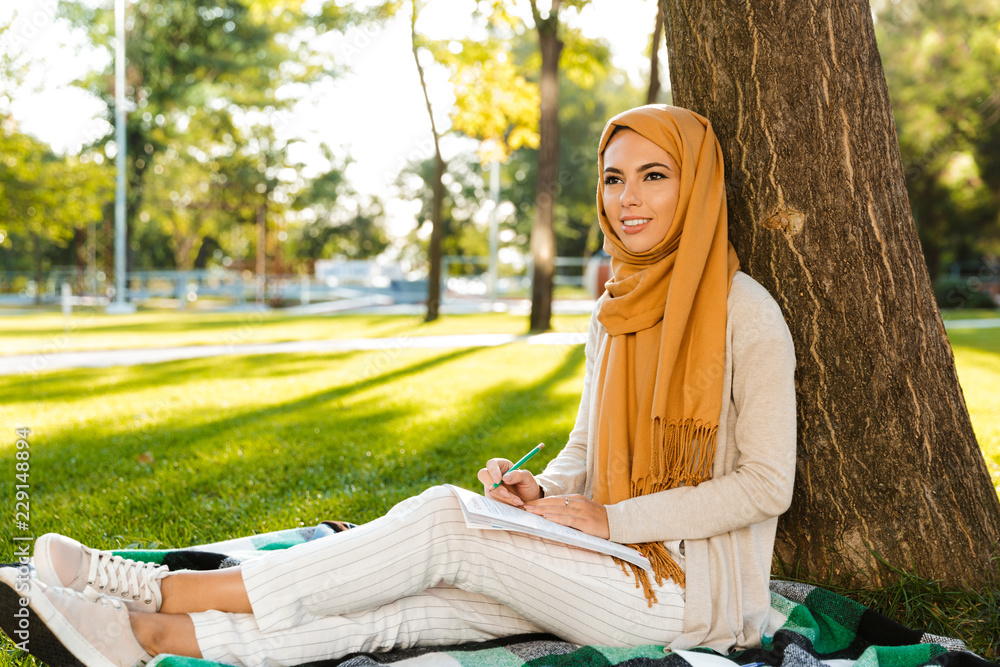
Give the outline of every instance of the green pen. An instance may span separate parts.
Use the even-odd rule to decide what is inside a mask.
[[[541,450],[544,446],[544,443],[540,443],[533,449],[516,462],[505,474],[518,469]],[[502,481],[494,484],[492,488],[495,489],[502,483]]]

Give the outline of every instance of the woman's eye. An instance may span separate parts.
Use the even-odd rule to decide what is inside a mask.
[[[607,176],[604,180],[604,185],[612,185],[621,182],[619,177],[614,176]]]
[[[647,180],[659,180],[667,178],[667,175],[657,172],[652,172],[646,175]]]

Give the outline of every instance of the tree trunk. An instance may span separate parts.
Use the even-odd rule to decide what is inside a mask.
[[[532,306],[530,316],[530,329],[535,332],[551,329],[554,266],[555,258],[555,238],[553,226],[555,200],[558,186],[558,152],[559,132],[558,109],[559,86],[558,77],[559,60],[563,44],[558,35],[560,0],[553,0],[548,18],[542,19],[535,2],[531,2],[540,44],[541,57],[538,174],[535,211],[530,242],[533,261],[532,294]]]
[[[653,104],[657,102],[661,88],[659,70],[659,48],[662,40],[663,22],[663,10],[658,6],[655,24],[651,45],[650,66],[650,80],[647,95],[646,104]]]
[[[126,172],[127,176],[125,236],[126,259],[125,276],[136,270],[135,251],[133,245],[138,217],[144,198],[145,171],[149,168],[154,155],[146,153],[145,147],[147,140],[138,126],[126,125]],[[128,282],[126,277],[126,292]]]
[[[796,345],[799,436],[797,482],[792,508],[780,521],[776,553],[779,561],[801,575],[886,583],[895,577],[879,565],[876,553],[892,565],[928,577],[972,586],[996,576],[991,560],[1000,539],[1000,506],[973,432],[909,208],[895,128],[867,1],[772,2],[768,0],[660,0],[664,12],[674,102],[709,117],[722,144],[726,163],[731,237],[745,270],[773,294],[784,311]]]
[[[34,305],[41,305],[42,301],[43,279],[43,262],[44,256],[41,237],[36,231],[32,230],[29,233],[32,240],[33,274],[36,288],[35,292],[34,301]]]
[[[446,165],[440,150],[439,134],[437,130],[431,103],[426,85],[424,71],[419,58],[417,33],[415,28],[419,11],[419,0],[411,0],[411,46],[430,122],[435,151],[435,164],[432,188],[431,216],[432,230],[428,251],[429,259],[427,310],[425,316],[425,322],[431,322],[438,319],[441,294],[441,270],[442,258],[441,245],[444,227],[443,214],[443,177]]]
[[[267,226],[266,220],[267,208],[266,198],[264,202],[257,207],[256,226],[257,233],[256,254],[256,303],[262,305],[266,303],[267,292],[266,287],[266,260]]]
[[[435,159],[434,180],[432,184],[432,204],[431,209],[432,229],[428,252],[430,262],[429,271],[427,311],[425,317],[426,322],[435,321],[439,316],[441,291],[442,257],[442,242],[444,223],[442,215],[443,203],[443,176],[445,169],[445,163],[435,141]]]

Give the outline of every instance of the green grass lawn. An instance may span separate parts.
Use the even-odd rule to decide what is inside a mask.
[[[1000,328],[988,329],[956,329],[948,332],[955,358],[957,370],[974,429],[995,486],[1000,494]]]
[[[996,319],[1000,318],[1000,309],[944,309],[940,311],[943,320],[948,320],[988,319]]]
[[[240,342],[362,336],[397,337],[401,344],[384,351],[317,354],[284,354],[192,360],[123,368],[70,370],[0,378],[0,470],[14,478],[15,426],[30,427],[30,530],[35,535],[58,530],[105,549],[129,545],[175,547],[340,518],[362,523],[380,515],[396,502],[436,483],[453,482],[477,489],[476,472],[490,456],[518,457],[539,442],[553,443],[528,466],[540,471],[566,438],[575,417],[584,370],[583,346],[552,347],[515,343],[495,348],[419,350],[406,347],[407,336],[479,332],[524,332],[527,318],[502,315],[452,316],[427,326],[417,318],[366,316],[290,318],[271,314],[249,323],[246,315],[151,313],[123,319],[97,315],[74,327],[61,349],[219,343],[250,329]],[[1000,329],[949,331],[972,421],[998,484],[1000,479]],[[0,320],[0,345],[5,353],[38,351],[40,342],[63,335],[61,316],[40,314]],[[587,317],[556,318],[556,327],[564,331],[585,331]],[[0,667],[31,662],[0,654]],[[0,559],[11,560],[10,540],[3,538]]]
[[[499,348],[447,350],[393,350],[328,354],[291,354],[194,360],[124,368],[70,371],[5,379],[0,394],[7,442],[3,444],[5,469],[11,469],[15,425],[31,427],[32,529],[36,534],[69,528],[85,541],[108,546],[139,542],[178,546],[340,517],[362,522],[384,513],[393,503],[434,483],[450,481],[475,485],[475,472],[490,455],[518,456],[538,442],[561,443],[571,427],[583,371],[582,346],[559,348],[518,344]]]

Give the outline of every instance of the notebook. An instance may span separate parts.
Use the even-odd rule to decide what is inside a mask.
[[[467,526],[471,528],[504,530],[524,533],[581,548],[613,556],[651,571],[649,560],[636,550],[621,544],[593,536],[573,528],[561,525],[529,512],[486,497],[480,494],[452,485],[447,485],[458,498]]]

